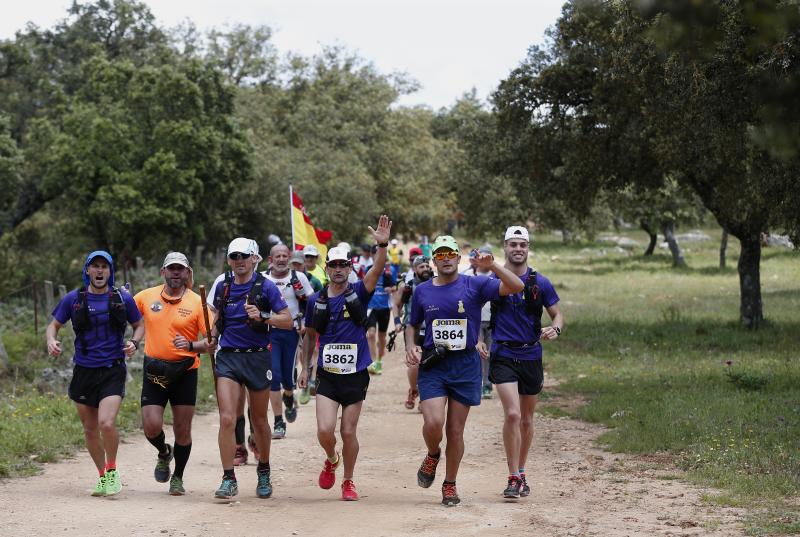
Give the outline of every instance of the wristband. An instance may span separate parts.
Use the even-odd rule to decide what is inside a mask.
[[[388,242],[386,243],[377,243],[377,246],[381,248],[385,248],[388,247]]]
[[[188,345],[188,349],[190,352],[194,351],[194,346],[192,341],[189,341]]]
[[[128,340],[133,344],[136,350],[138,350],[140,345],[139,341],[137,341],[132,339]]]
[[[558,337],[559,336],[561,335],[561,328],[560,328],[556,326],[553,327]]]

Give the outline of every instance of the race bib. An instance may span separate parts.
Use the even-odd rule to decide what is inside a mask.
[[[322,366],[325,371],[336,374],[351,374],[356,372],[357,358],[357,344],[326,344],[323,349],[322,354]]]
[[[434,319],[431,326],[433,340],[435,345],[445,347],[449,350],[464,350],[466,347],[467,323],[467,319]]]

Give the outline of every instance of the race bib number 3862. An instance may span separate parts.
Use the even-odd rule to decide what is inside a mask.
[[[434,344],[438,346],[443,346],[450,350],[464,350],[466,347],[467,319],[435,319],[431,324],[432,333]]]
[[[326,344],[323,349],[322,356],[322,365],[324,370],[336,374],[351,374],[356,372],[357,360],[357,344]]]

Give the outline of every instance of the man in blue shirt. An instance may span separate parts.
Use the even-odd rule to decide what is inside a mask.
[[[143,320],[132,296],[123,288],[114,287],[113,259],[107,251],[94,251],[87,256],[83,272],[84,286],[66,294],[52,313],[53,319],[46,329],[46,339],[49,354],[57,358],[62,352],[61,343],[57,338],[59,330],[67,321],[71,321],[76,336],[73,375],[68,394],[75,403],[83,428],[87,448],[100,475],[92,496],[115,495],[121,491],[121,483],[116,464],[119,436],[116,427],[116,420],[125,390],[127,374],[125,359],[133,355],[139,346],[144,333]],[[129,323],[135,328],[131,340],[124,341],[125,331]]]
[[[395,279],[392,275],[388,258],[378,279],[373,295],[368,306],[367,335],[372,356],[376,358],[368,369],[369,373],[378,375],[382,374],[382,359],[386,350],[386,336],[391,315],[391,307],[390,300],[391,294],[395,289],[396,284]]]
[[[276,285],[255,270],[261,259],[256,241],[244,238],[236,238],[228,246],[228,264],[231,270],[213,289],[213,299],[216,318],[211,334],[219,339],[219,350],[216,356],[217,394],[220,419],[220,426],[218,438],[223,472],[222,482],[214,497],[221,499],[229,499],[238,494],[238,486],[233,467],[236,447],[234,430],[237,419],[242,384],[247,388],[251,413],[251,422],[259,455],[256,493],[259,498],[269,498],[272,494],[269,459],[270,447],[270,431],[267,421],[267,406],[272,375],[271,364],[269,326],[289,330],[293,326],[288,307]]]
[[[344,478],[341,488],[343,500],[353,501],[359,499],[353,480],[354,469],[359,449],[357,425],[370,380],[367,368],[371,362],[370,352],[365,333],[367,305],[374,290],[386,260],[391,223],[386,215],[381,215],[376,229],[368,228],[377,246],[375,262],[363,279],[353,283],[348,282],[352,269],[352,261],[345,249],[337,247],[328,251],[326,269],[329,284],[323,291],[314,294],[308,301],[306,315],[307,324],[303,345],[303,368],[298,379],[300,389],[308,385],[308,367],[318,336],[320,349],[317,370],[316,410],[318,439],[327,457],[319,477],[319,486],[324,489],[331,489],[335,483],[335,471],[344,460]],[[341,457],[336,450],[335,430],[340,405],[342,409],[340,431],[343,446]]]
[[[480,275],[470,277],[459,274],[458,267],[461,256],[457,242],[450,236],[438,236],[432,247],[437,276],[431,280],[420,284],[413,293],[409,321],[405,336],[407,366],[420,366],[417,384],[419,389],[424,422],[423,435],[428,452],[417,474],[418,484],[426,489],[433,483],[440,456],[440,446],[445,428],[447,436],[445,479],[442,488],[442,503],[449,507],[460,502],[455,483],[464,448],[463,431],[470,407],[480,405],[482,384],[480,358],[476,347],[481,318],[481,309],[487,301],[521,291],[524,285],[512,272],[495,262],[493,256],[474,250],[471,254],[476,258],[476,266],[481,269],[488,268],[497,275],[498,279]],[[420,326],[424,322],[427,329],[421,350],[415,343]]]
[[[533,417],[536,404],[543,385],[542,351],[541,340],[554,340],[560,335],[565,323],[558,305],[559,298],[549,279],[527,266],[529,243],[529,235],[526,228],[519,226],[510,226],[505,233],[504,248],[506,259],[505,267],[513,273],[525,285],[522,291],[493,301],[491,309],[493,330],[489,378],[495,384],[504,409],[503,436],[509,471],[508,484],[503,493],[506,498],[516,498],[529,495],[530,489],[525,477],[525,464],[534,433]],[[542,310],[546,310],[551,319],[551,327],[541,327]]]

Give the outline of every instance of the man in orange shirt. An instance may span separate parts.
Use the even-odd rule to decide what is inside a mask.
[[[169,494],[184,495],[183,473],[191,451],[191,427],[197,392],[199,353],[211,353],[215,351],[216,339],[209,344],[201,335],[203,324],[201,298],[192,291],[192,271],[185,255],[178,252],[169,252],[160,269],[166,283],[139,292],[133,299],[144,318],[145,338],[144,375],[141,399],[143,427],[146,438],[158,451],[158,458],[154,473],[157,482],[169,482]],[[163,428],[163,414],[168,401],[171,405],[173,417],[174,447],[166,443]],[[170,462],[175,458],[175,471],[170,475]]]

